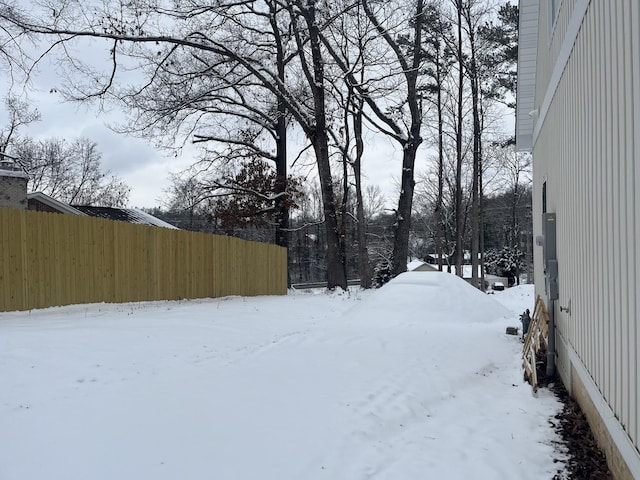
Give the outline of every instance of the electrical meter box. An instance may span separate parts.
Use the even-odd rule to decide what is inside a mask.
[[[543,259],[545,278],[545,291],[549,300],[556,300],[559,298],[558,285],[558,263],[556,255],[556,213],[544,213],[542,220],[542,229],[543,233],[542,237]]]
[[[556,213],[543,213],[542,224],[543,261],[545,272],[548,268],[548,260],[552,259],[556,259]]]

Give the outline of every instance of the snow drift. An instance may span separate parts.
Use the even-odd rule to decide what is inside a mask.
[[[358,316],[394,319],[401,315],[406,320],[414,319],[429,323],[446,322],[455,322],[470,323],[494,321],[499,318],[510,315],[510,311],[493,298],[473,287],[466,281],[454,275],[443,272],[407,272],[398,276],[376,291],[364,302],[348,314]]]

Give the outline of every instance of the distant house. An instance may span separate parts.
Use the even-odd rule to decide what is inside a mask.
[[[434,272],[438,271],[438,266],[430,263],[428,257],[427,261],[413,260],[407,264],[407,271],[413,271]],[[501,282],[507,286],[507,278],[493,275],[485,274],[484,281],[485,279],[485,289],[490,289],[494,282]],[[462,265],[463,279],[471,284],[472,278],[472,265]],[[456,270],[455,266],[451,266],[451,273],[455,274]],[[480,266],[478,266],[478,277],[480,277]],[[444,271],[447,271],[447,265],[444,266]]]
[[[41,192],[34,192],[27,195],[28,210],[48,212],[49,213],[58,213],[80,215],[85,215],[84,213],[77,209],[55,199]]]
[[[95,217],[138,224],[174,229],[178,228],[143,211],[133,208],[98,207],[90,206],[71,206],[57,200],[41,192],[27,193],[28,210],[41,211],[52,213],[70,214]]]
[[[407,271],[422,271],[429,272],[438,271],[438,267],[420,260],[413,260],[407,264]]]
[[[97,217],[138,224],[174,229],[178,228],[154,216],[140,210],[132,208],[119,208],[84,206],[72,206],[57,200],[41,192],[27,193],[28,176],[12,163],[3,159],[0,163],[0,208],[26,209],[43,212]]]
[[[440,256],[438,253],[429,253],[431,254],[426,254],[424,258],[425,262],[426,262],[430,264],[438,264],[438,260]],[[442,257],[442,264],[446,266],[449,260],[447,256],[443,254]]]
[[[640,252],[638,248],[640,236],[640,4],[637,0],[520,0],[519,48],[516,129],[516,142],[519,150],[532,152],[533,159],[533,212],[534,234],[539,247],[534,250],[535,291],[546,301],[549,317],[550,363],[586,415],[615,479],[640,479]]]

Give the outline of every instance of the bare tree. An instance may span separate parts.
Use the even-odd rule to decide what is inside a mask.
[[[206,198],[205,190],[202,187],[201,180],[199,176],[190,171],[170,174],[170,184],[165,193],[164,207],[166,211],[177,215],[186,217],[186,223],[175,226],[194,231],[207,231],[204,225],[201,224],[200,220],[206,217],[207,213],[213,209],[209,204],[211,200]]]
[[[16,96],[9,94],[5,99],[5,105],[8,115],[8,124],[0,130],[0,161],[5,159],[5,157],[10,159],[14,158],[10,153],[11,147],[18,143],[18,130],[23,126],[40,120],[40,115],[37,109],[31,109],[28,103],[20,100]]]
[[[359,0],[364,12],[383,48],[382,52],[376,50],[382,68],[393,73],[381,75],[379,70],[368,76],[366,80],[358,79],[342,56],[325,36],[323,40],[333,59],[342,70],[346,79],[368,106],[372,113],[366,116],[378,129],[391,137],[401,145],[403,154],[400,191],[398,207],[395,213],[392,261],[392,274],[397,275],[405,271],[408,254],[411,214],[415,181],[414,177],[416,154],[422,141],[421,131],[423,116],[423,104],[420,92],[420,68],[423,58],[421,46],[424,20],[424,0],[415,0],[404,6],[391,2],[381,3]],[[390,94],[398,91],[403,92],[395,101]]]
[[[457,19],[457,36],[456,40],[458,64],[458,70],[456,132],[456,155],[455,200],[456,238],[456,255],[455,260],[456,274],[462,277],[463,250],[463,214],[462,210],[463,190],[462,183],[463,153],[463,101],[464,89],[463,48],[464,42],[462,33],[463,31],[462,23],[463,13],[463,0],[455,0],[455,7]]]
[[[331,82],[331,93],[342,117],[336,119],[330,132],[342,159],[343,196],[341,204],[341,232],[346,235],[346,226],[348,219],[347,205],[351,184],[355,189],[356,202],[355,206],[356,236],[355,240],[358,248],[358,265],[360,284],[363,288],[370,288],[372,284],[372,275],[367,244],[366,226],[362,173],[362,164],[365,153],[364,128],[365,102],[350,82],[344,81],[344,75],[340,70],[335,76],[342,80]],[[370,66],[365,55],[368,43],[372,40],[369,34],[371,27],[363,16],[362,7],[359,2],[334,2],[333,8],[343,14],[337,15],[334,22],[329,23],[323,31],[324,41],[329,38],[336,52],[339,52],[342,63],[361,84],[365,81],[366,69]],[[347,239],[342,243],[345,250]]]
[[[481,206],[482,164],[482,138],[483,134],[482,123],[482,98],[481,83],[483,79],[479,57],[481,48],[479,30],[483,23],[487,13],[486,5],[477,0],[467,0],[461,6],[468,46],[468,53],[465,63],[464,68],[469,80],[471,93],[473,128],[473,157],[471,199],[471,250],[472,282],[474,286],[484,288],[483,282],[479,282],[478,273],[479,258],[481,254],[480,245]]]
[[[365,190],[363,196],[363,202],[365,221],[368,225],[376,217],[384,213],[386,203],[386,199],[381,189],[378,185],[368,185]]]
[[[428,94],[426,98],[434,104],[436,112],[437,130],[437,144],[438,156],[437,183],[438,187],[436,199],[434,203],[435,243],[439,271],[443,271],[444,251],[444,193],[445,157],[444,153],[445,145],[445,118],[445,108],[443,96],[447,94],[445,82],[455,61],[452,47],[455,42],[451,29],[451,22],[446,19],[442,4],[438,2],[429,4],[427,8],[428,18],[425,26],[424,47],[424,54],[428,61],[425,72],[429,80],[424,87]]]
[[[508,146],[497,149],[497,158],[502,172],[501,179],[502,191],[507,193],[510,200],[509,217],[508,243],[510,247],[515,247],[519,239],[520,225],[520,220],[518,217],[518,213],[523,201],[528,198],[525,194],[530,188],[532,183],[531,160],[531,155],[527,153],[522,153],[516,152],[512,146]]]
[[[484,278],[478,279],[478,271],[483,278],[484,271],[477,267],[482,264],[483,253],[482,236],[483,214],[482,206],[483,196],[483,140],[485,133],[485,122],[489,102],[497,100],[510,83],[507,79],[511,75],[501,75],[500,68],[506,64],[505,56],[511,55],[504,50],[496,53],[496,41],[491,41],[493,36],[488,19],[493,15],[492,4],[482,0],[465,0],[462,6],[463,24],[467,42],[467,54],[464,61],[464,70],[469,81],[471,97],[473,128],[473,151],[471,201],[471,248],[472,282],[476,286],[484,290]],[[511,12],[510,7],[505,10]]]
[[[95,143],[85,138],[80,138],[69,144],[61,139],[50,139],[39,143],[27,138],[14,147],[15,161],[29,176],[30,187],[31,191],[40,191],[60,201],[74,205],[90,205],[120,207],[127,205],[130,188],[118,177],[102,170],[100,154]]]

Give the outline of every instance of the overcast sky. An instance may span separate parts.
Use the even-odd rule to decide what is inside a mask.
[[[164,190],[169,185],[168,176],[170,172],[177,172],[189,166],[192,161],[188,153],[176,158],[153,148],[150,144],[142,140],[116,133],[109,129],[108,125],[124,120],[125,116],[120,110],[114,109],[110,112],[100,112],[97,107],[78,105],[63,101],[59,93],[50,93],[51,88],[55,85],[56,78],[51,75],[38,75],[29,90],[28,98],[33,107],[38,108],[42,120],[22,128],[19,134],[40,140],[50,138],[63,138],[70,142],[79,137],[85,137],[95,142],[102,157],[102,168],[120,176],[131,188],[129,206],[150,207],[161,205]],[[1,123],[6,125],[6,115],[3,110],[0,119]],[[2,90],[5,95],[9,85]]]
[[[186,147],[178,157],[156,149],[147,141],[113,132],[108,126],[126,120],[126,115],[116,107],[109,107],[111,111],[103,112],[96,106],[65,102],[60,94],[53,91],[60,79],[50,70],[39,74],[33,78],[27,94],[32,106],[38,109],[42,120],[22,128],[20,133],[35,139],[62,138],[71,141],[79,137],[85,137],[97,143],[102,159],[103,168],[122,178],[131,188],[129,205],[137,207],[161,206],[165,190],[169,185],[169,174],[189,167],[197,158],[197,149]],[[396,145],[384,138],[370,138],[368,144],[368,156],[365,160],[365,185],[373,184],[381,187],[391,207],[396,200],[398,180],[400,169],[402,152]],[[297,155],[296,144],[301,145],[304,140],[299,133],[292,131],[289,152],[293,159]],[[9,82],[3,78],[2,97],[9,91]],[[6,125],[6,113],[3,109],[0,113],[0,125]],[[303,168],[300,173],[308,174],[309,168]],[[15,93],[21,93],[21,88],[14,88]],[[421,153],[426,156],[426,149]]]

